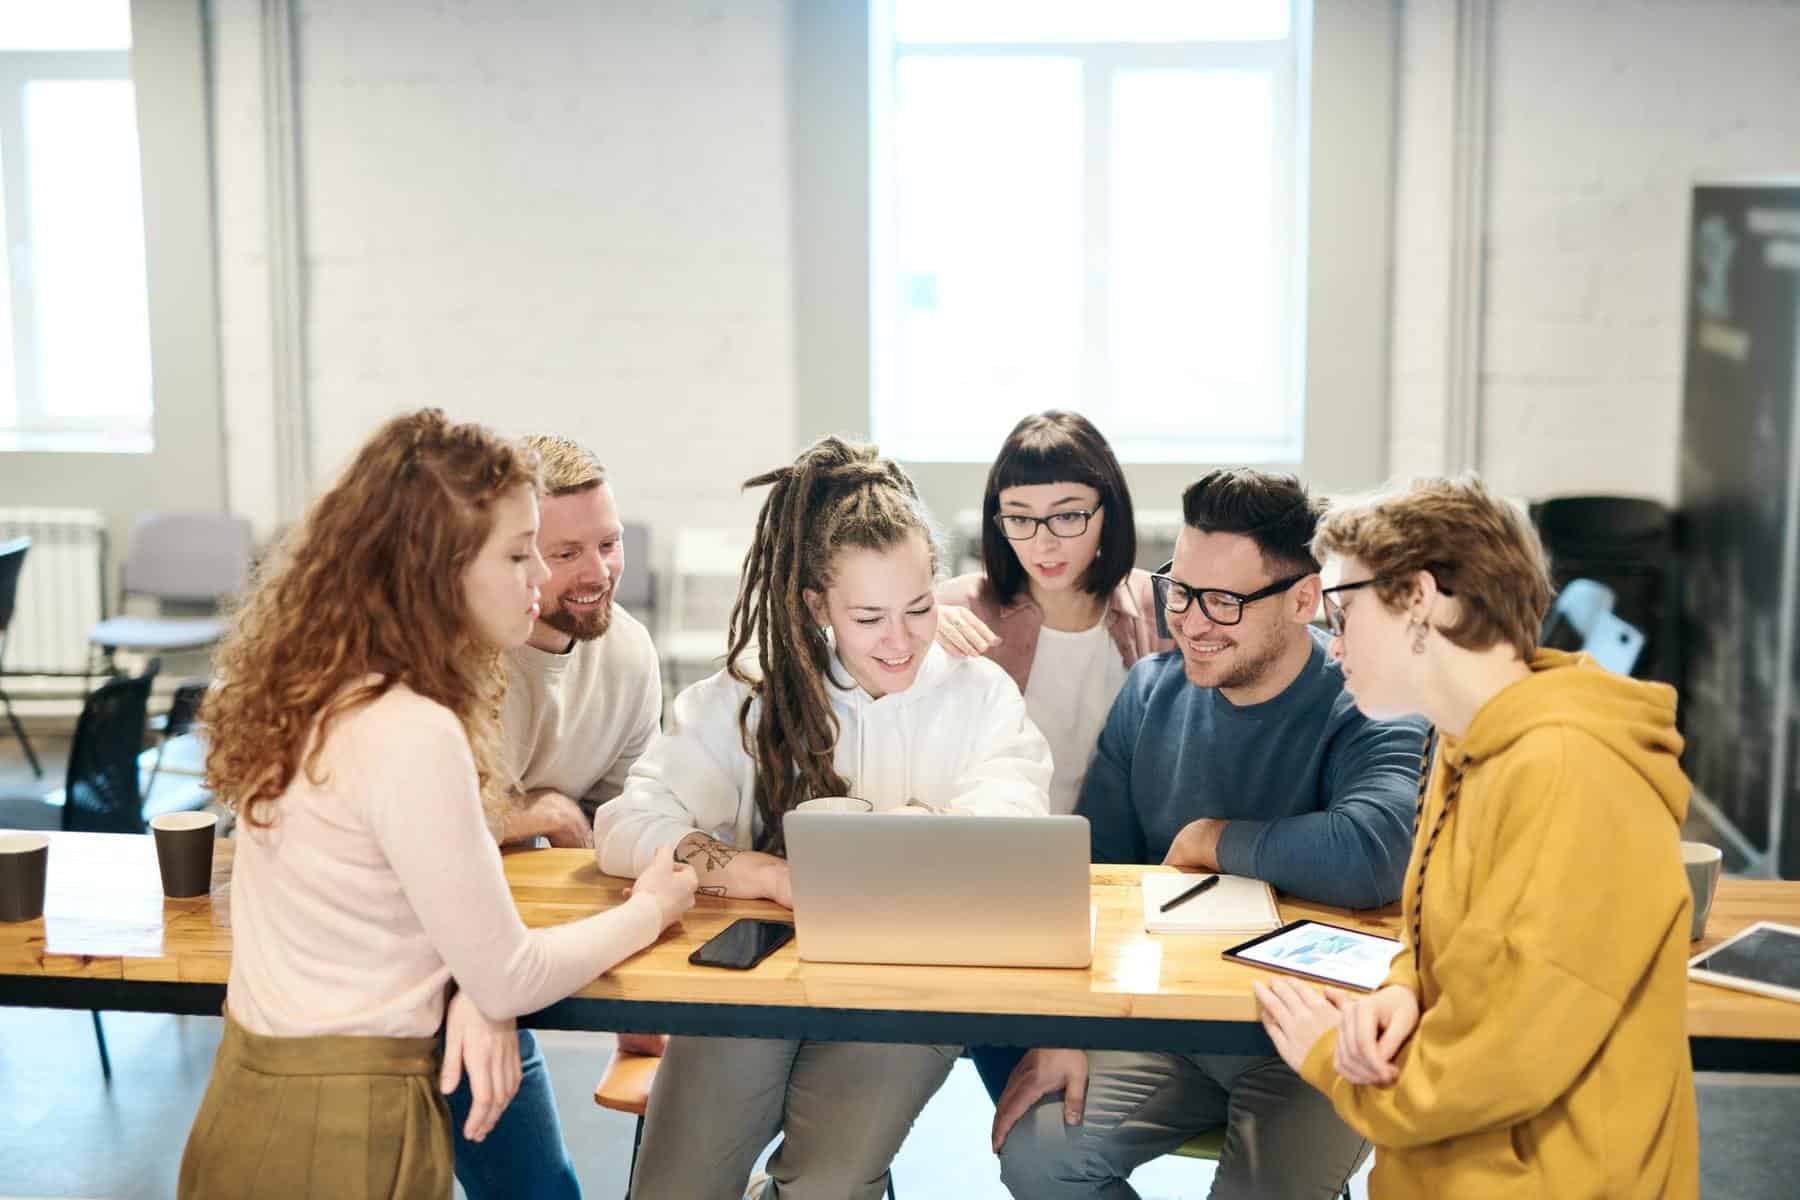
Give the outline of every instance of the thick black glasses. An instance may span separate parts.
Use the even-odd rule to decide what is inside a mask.
[[[1165,573],[1152,574],[1152,580],[1156,601],[1167,613],[1176,614],[1186,612],[1197,598],[1204,616],[1214,624],[1228,626],[1240,623],[1245,605],[1284,592],[1308,576],[1312,572],[1302,572],[1277,581],[1253,593],[1245,594],[1214,588],[1195,589]]]
[[[1091,518],[1103,505],[1102,501],[1090,510],[1068,510],[1041,517],[1019,514],[995,514],[994,522],[1008,540],[1025,541],[1035,538],[1040,526],[1047,527],[1054,536],[1064,539],[1078,537],[1086,532]]]

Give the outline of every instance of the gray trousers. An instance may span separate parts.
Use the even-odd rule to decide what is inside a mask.
[[[1001,1151],[1001,1177],[1016,1200],[1126,1200],[1139,1195],[1125,1180],[1138,1165],[1170,1152],[1201,1130],[1226,1125],[1225,1147],[1210,1194],[1216,1200],[1334,1199],[1370,1151],[1370,1145],[1343,1123],[1324,1096],[1296,1076],[1279,1058],[1176,1054],[1156,1052],[1090,1051],[1090,1071],[1081,1124],[1065,1125],[1061,1092],[1043,1098],[1018,1121]]]
[[[961,1048],[935,1046],[678,1037],[670,1039],[648,1104],[644,1134],[632,1190],[633,1200],[741,1200],[755,1159],[779,1132],[783,1141],[769,1161],[761,1200],[880,1200],[886,1193],[889,1166],[920,1110],[946,1079]]]

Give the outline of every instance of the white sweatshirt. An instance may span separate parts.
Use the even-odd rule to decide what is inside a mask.
[[[851,794],[869,801],[876,812],[903,807],[909,800],[980,815],[1047,815],[1052,758],[1048,743],[1031,722],[1018,689],[1004,671],[986,658],[953,658],[933,644],[912,687],[875,700],[860,685],[845,689],[827,684],[840,732],[834,754],[834,768],[849,781]],[[722,671],[684,690],[675,701],[672,725],[631,768],[621,795],[599,808],[595,822],[596,860],[606,875],[635,877],[648,866],[655,851],[697,830],[742,849],[753,848],[762,826],[754,802],[755,764],[743,743],[738,714],[749,689]],[[750,715],[760,720],[760,703]]]

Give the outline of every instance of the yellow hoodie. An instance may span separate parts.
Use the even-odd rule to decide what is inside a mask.
[[[1698,1133],[1685,1014],[1690,897],[1677,846],[1691,786],[1679,767],[1674,689],[1613,675],[1583,656],[1540,650],[1528,678],[1504,689],[1479,710],[1463,738],[1442,738],[1403,893],[1405,942],[1386,982],[1413,988],[1421,1005],[1420,1023],[1397,1057],[1398,1081],[1390,1087],[1352,1086],[1334,1072],[1335,1031],[1320,1039],[1303,1065],[1303,1077],[1330,1097],[1343,1120],[1377,1145],[1371,1195],[1457,1200],[1487,1197],[1636,1198],[1698,1197]],[[1425,871],[1417,971],[1411,934],[1422,853],[1443,809],[1448,766],[1469,764]]]

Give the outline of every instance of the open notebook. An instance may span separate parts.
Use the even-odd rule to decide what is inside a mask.
[[[1280,923],[1273,891],[1265,881],[1220,873],[1219,883],[1167,913],[1160,912],[1160,906],[1205,878],[1205,873],[1175,873],[1162,872],[1143,875],[1141,882],[1145,930],[1152,933],[1260,932],[1275,929]]]

